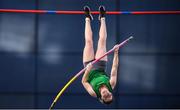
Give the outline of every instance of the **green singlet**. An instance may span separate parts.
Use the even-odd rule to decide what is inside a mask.
[[[88,81],[92,87],[96,94],[98,98],[101,98],[101,93],[100,95],[99,88],[103,85],[105,85],[112,94],[112,88],[109,82],[109,78],[104,71],[100,70],[91,70],[88,77]]]

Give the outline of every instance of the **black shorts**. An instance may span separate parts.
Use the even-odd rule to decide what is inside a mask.
[[[107,61],[99,60],[101,61],[99,61],[93,65],[92,70],[101,70],[105,72],[106,72],[107,66]],[[90,60],[92,61],[84,62],[83,64],[85,68],[87,65],[88,64],[94,60]]]

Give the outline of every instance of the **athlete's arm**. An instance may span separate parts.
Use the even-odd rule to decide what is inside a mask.
[[[92,65],[90,64],[88,64],[88,67],[85,72],[82,78],[82,83],[84,87],[89,94],[94,97],[97,97],[96,94],[91,86],[87,80],[88,79],[88,75],[92,67]]]
[[[112,89],[114,89],[116,85],[117,79],[117,77],[118,65],[119,61],[118,54],[119,48],[115,46],[114,48],[116,48],[114,52],[114,56],[113,61],[111,72],[110,82]]]

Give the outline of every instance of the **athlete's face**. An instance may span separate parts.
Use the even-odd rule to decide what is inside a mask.
[[[111,91],[110,93],[109,90],[105,87],[104,86],[101,90],[101,99],[105,101],[106,102],[108,102],[112,101],[113,96],[112,95]]]

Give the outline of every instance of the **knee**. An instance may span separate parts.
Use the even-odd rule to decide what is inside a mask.
[[[106,38],[102,37],[99,38],[99,42],[101,45],[105,45],[106,43]]]
[[[93,46],[93,42],[92,39],[86,39],[86,42],[85,42],[87,46]]]
[[[93,33],[90,29],[89,31],[86,31],[85,34],[86,37],[91,37],[92,39]]]

